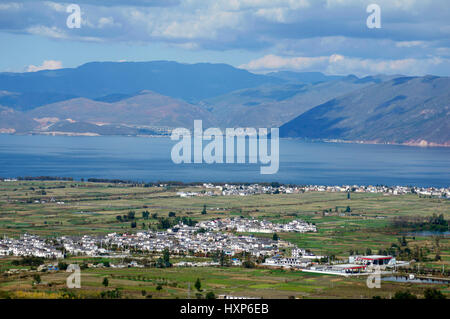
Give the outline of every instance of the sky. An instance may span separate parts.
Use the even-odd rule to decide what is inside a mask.
[[[450,1],[444,0],[189,0],[80,0],[72,2],[56,1],[9,1],[1,0],[0,5],[0,72],[33,72],[45,69],[55,69],[78,66],[91,61],[137,61],[170,60],[186,63],[208,62],[215,63],[225,63],[257,73],[285,70],[296,71],[318,71],[328,74],[352,74],[363,76],[372,74],[441,75],[450,76]],[[71,3],[78,5],[81,10],[81,28],[68,28],[67,21],[72,12],[66,12]],[[369,28],[366,21],[373,12],[366,12],[369,4],[377,4],[380,9],[380,28]]]

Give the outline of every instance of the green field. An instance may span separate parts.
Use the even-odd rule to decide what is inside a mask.
[[[133,232],[156,227],[158,219],[143,220],[141,212],[145,210],[164,218],[171,212],[197,220],[236,216],[263,218],[276,222],[286,222],[293,219],[302,219],[315,223],[318,229],[318,233],[279,233],[282,239],[311,250],[319,255],[334,255],[345,259],[352,250],[364,253],[368,248],[374,252],[391,247],[403,235],[391,227],[391,219],[397,216],[430,216],[434,213],[450,219],[450,202],[444,199],[422,198],[414,194],[395,196],[387,196],[382,194],[352,193],[349,201],[345,193],[313,192],[298,194],[285,194],[242,196],[224,196],[181,198],[175,193],[179,191],[203,191],[198,187],[145,187],[138,185],[52,181],[20,181],[16,182],[0,182],[0,235],[17,236],[24,232],[47,236],[90,234],[105,234],[111,232]],[[191,283],[191,296],[196,297],[193,285],[196,278],[201,278],[204,288],[202,294],[210,290],[217,294],[231,294],[269,298],[274,297],[286,298],[290,296],[322,298],[369,298],[374,295],[389,297],[395,290],[411,284],[383,283],[383,289],[368,289],[365,285],[365,279],[349,278],[307,274],[296,271],[288,271],[231,267],[232,268],[133,269],[88,269],[82,272],[83,287],[79,294],[85,297],[94,297],[104,290],[120,288],[125,296],[142,298],[142,290],[154,298],[185,298],[188,294],[188,284]],[[42,274],[42,284],[31,286],[32,274],[2,276],[0,290],[20,293],[15,297],[57,297],[64,285],[67,272]],[[423,247],[428,261],[420,263],[422,267],[441,268],[450,266],[450,241],[448,237],[440,240],[440,261],[433,260],[435,254],[432,237],[407,236],[409,248]],[[125,215],[131,210],[136,212],[137,228],[130,228],[130,222],[117,222],[116,215]],[[0,271],[13,268],[9,258],[0,258]],[[420,296],[423,286],[417,284],[408,288],[416,291]],[[104,277],[108,277],[110,284],[106,289],[101,284]],[[351,207],[351,215],[340,216],[347,206]],[[206,215],[200,214],[205,204],[208,210]],[[162,289],[157,291],[156,286],[162,283]],[[269,234],[254,234],[258,236],[272,236]]]

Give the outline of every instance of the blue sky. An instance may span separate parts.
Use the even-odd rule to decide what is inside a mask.
[[[450,4],[447,0],[213,0],[81,0],[72,2],[81,6],[82,22],[80,29],[70,29],[66,26],[68,1],[29,1],[0,1],[0,71],[20,72],[76,66],[93,61],[133,61],[172,60],[189,63],[200,62],[226,63],[255,72],[266,72],[280,70],[307,71],[319,71],[331,74],[351,74],[362,75],[383,73],[420,75],[427,74],[450,75]],[[366,7],[372,3],[378,4],[381,9],[381,29],[369,29],[366,25],[367,14]]]

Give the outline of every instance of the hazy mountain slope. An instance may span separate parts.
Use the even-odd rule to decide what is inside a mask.
[[[427,76],[425,77],[402,77],[370,86],[331,100],[308,111],[280,127],[280,135],[284,137],[299,137],[372,141],[379,142],[408,143],[412,144],[423,143],[450,144],[450,78],[444,77]]]
[[[75,95],[46,92],[18,92],[0,91],[0,105],[2,105],[14,109],[18,111],[27,111],[37,107],[52,103],[53,103],[70,99],[77,97]]]
[[[257,86],[266,83],[282,83],[281,79],[256,74],[224,64],[213,64],[207,63],[187,64],[165,61],[153,61],[151,62],[94,62],[85,64],[76,68],[23,73],[0,73],[0,89],[15,92],[57,92],[61,94],[69,94],[92,99],[113,94],[133,94],[142,90],[151,90],[160,94],[189,101],[196,101],[226,93],[239,89]]]
[[[143,128],[132,127],[116,124],[117,125],[112,124],[100,125],[84,122],[75,122],[67,120],[63,120],[49,126],[46,130],[46,132],[64,133],[83,134],[112,135],[158,135],[161,134],[151,129]]]
[[[235,91],[227,94],[202,101],[202,106],[211,111],[222,127],[235,127],[239,126],[256,127],[274,127],[279,126],[293,119],[313,107],[336,97],[381,81],[377,76],[370,79],[363,80],[353,76],[349,76],[338,80],[314,84],[306,84],[268,85],[247,89]]]
[[[303,72],[281,71],[276,72],[271,72],[266,74],[266,75],[282,79],[289,82],[304,83],[313,83],[326,82],[336,80],[338,80],[345,77],[344,76],[332,75],[326,75],[320,72]]]
[[[37,127],[40,124],[21,112],[5,107],[0,105],[0,133],[21,133],[30,131]]]
[[[199,107],[188,103],[152,92],[148,91],[144,91],[140,94],[114,103],[108,103],[95,101],[85,98],[81,98],[60,102],[37,108],[27,113],[29,115],[34,118],[58,117],[61,120],[70,119],[75,121],[97,123],[128,124],[152,126],[185,127],[192,127],[194,119],[202,119],[205,125],[213,125],[214,119],[210,113]]]

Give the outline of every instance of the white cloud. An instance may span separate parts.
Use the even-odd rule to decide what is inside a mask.
[[[448,58],[449,54],[448,0],[229,0],[80,0],[82,11],[82,28],[69,30],[66,25],[67,13],[64,9],[67,4],[64,0],[51,0],[43,2],[29,0],[21,3],[3,1],[0,5],[0,32],[26,33],[66,41],[116,42],[135,44],[156,43],[185,50],[208,50],[219,52],[230,50],[242,50],[253,54],[273,54],[247,63],[246,68],[257,70],[279,68],[294,69],[347,70],[356,65],[363,67],[362,72],[387,68],[401,69],[411,64],[411,68],[423,70],[444,63],[430,58]],[[365,23],[367,17],[366,6],[373,2],[380,4],[382,11],[383,27],[379,30],[369,30]]]
[[[69,5],[64,5],[62,4],[49,1],[45,1],[44,4],[54,10],[58,12],[66,12],[67,6]]]
[[[254,15],[259,16],[271,21],[282,23],[286,22],[286,17],[285,17],[287,9],[283,8],[272,8],[268,9],[262,8],[263,9],[258,9]]]
[[[43,70],[52,70],[61,69],[62,67],[62,63],[61,61],[51,60],[44,60],[41,66],[29,65],[27,68],[27,72],[35,72]]]
[[[423,41],[401,41],[396,43],[396,47],[401,48],[408,48],[420,46],[424,46],[425,44],[425,42]]]
[[[302,70],[319,67],[328,61],[330,57],[289,57],[287,58],[270,54],[258,59],[252,61],[239,67],[253,71],[274,70],[291,69],[298,70]]]
[[[0,10],[17,10],[22,8],[22,4],[14,2],[10,2],[8,3],[4,3],[0,4]]]
[[[98,21],[98,28],[101,28],[114,26],[114,19],[111,17],[101,17]]]
[[[67,38],[67,36],[64,31],[54,26],[53,27],[49,27],[42,25],[36,25],[34,26],[28,27],[26,31],[31,34],[43,36],[52,38],[61,39]]]
[[[352,57],[348,57],[337,54],[333,54],[329,56],[309,57],[284,57],[273,55],[267,55],[259,59],[253,60],[246,64],[239,66],[250,71],[263,72],[282,70],[307,71],[321,71],[330,74],[354,74],[360,76],[371,74],[410,74],[421,75],[431,73],[439,67],[450,68],[450,59],[446,59],[437,57],[420,59],[411,58],[391,60],[375,59],[367,59]]]

